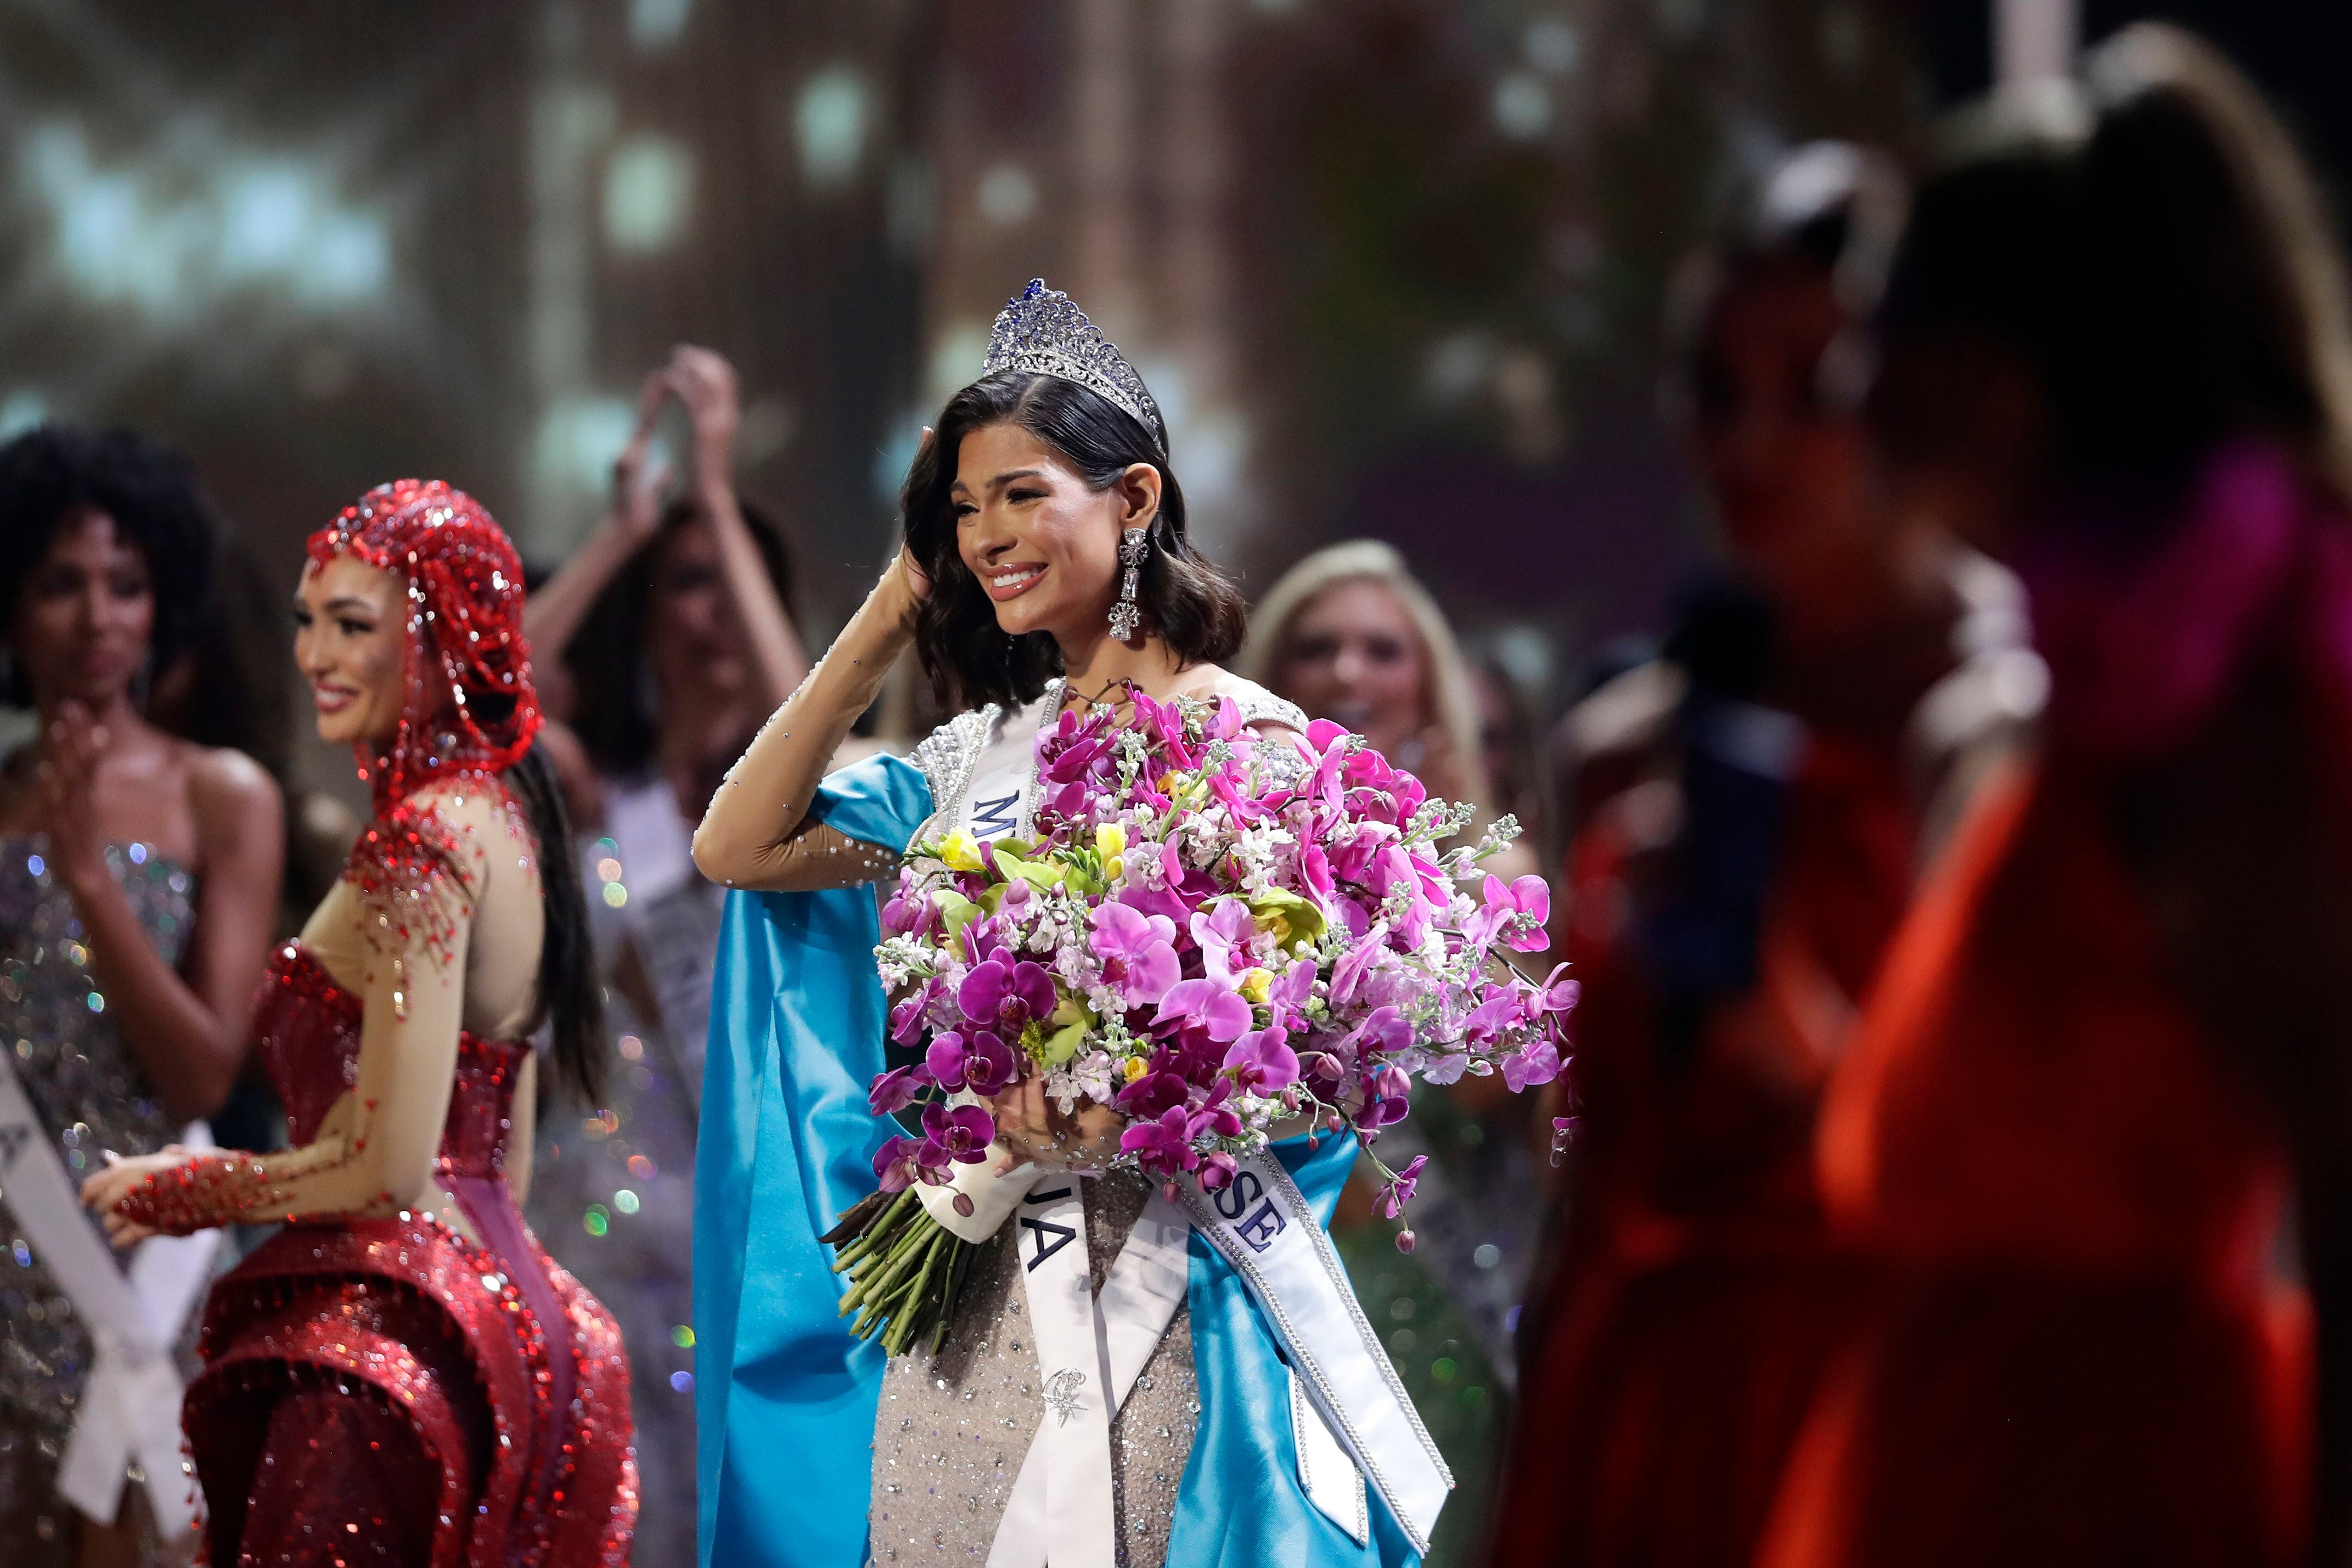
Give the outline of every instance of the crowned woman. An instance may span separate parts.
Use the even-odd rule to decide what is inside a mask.
[[[1181,698],[1233,703],[1244,725],[1278,743],[1307,728],[1297,708],[1220,667],[1243,642],[1244,605],[1232,584],[1192,546],[1160,410],[1138,374],[1066,296],[1034,281],[998,316],[980,379],[951,397],[916,458],[903,489],[904,548],[825,656],[757,738],[715,797],[693,847],[703,872],[732,888],[722,937],[699,1144],[696,1270],[703,1563],[825,1568],[938,1557],[1008,1568],[1412,1563],[1451,1483],[1349,1292],[1323,1230],[1355,1156],[1354,1140],[1279,1129],[1246,1212],[1230,1187],[1218,1209],[1113,1164],[1122,1120],[1101,1104],[1058,1108],[1033,1070],[991,1097],[996,1157],[920,1195],[932,1219],[979,1250],[937,1349],[894,1357],[851,1336],[821,1236],[875,1185],[873,1158],[896,1126],[871,1111],[865,1085],[885,1067],[886,997],[877,972],[874,882],[893,872],[909,843],[958,830],[980,845],[1028,838],[1037,808],[1035,740],[1066,713]],[[909,643],[954,717],[903,760],[881,755],[826,775],[826,763]]]
[[[533,742],[541,722],[520,622],[524,591],[514,549],[485,510],[446,485],[404,480],[375,489],[310,539],[295,605],[297,659],[314,689],[320,738],[352,743],[375,807],[340,881],[271,963],[256,1011],[256,1042],[289,1113],[294,1146],[269,1154],[178,1150],[111,1163],[82,1193],[118,1245],[237,1223],[284,1222],[280,1230],[212,1289],[203,1328],[204,1371],[186,1391],[183,1422],[206,1500],[208,1561],[220,1564],[619,1568],[627,1562],[636,1507],[626,1363],[611,1317],[542,1251],[520,1215],[529,1182],[536,1072],[530,1036],[551,1022],[557,1067],[593,1096],[602,1034],[581,890],[553,769]]]

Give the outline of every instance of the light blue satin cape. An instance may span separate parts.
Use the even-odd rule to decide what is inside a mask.
[[[864,887],[815,893],[730,893],[718,952],[697,1163],[694,1252],[700,1568],[858,1568],[866,1562],[872,1437],[885,1358],[877,1345],[853,1340],[836,1309],[842,1286],[817,1238],[874,1185],[870,1159],[888,1131],[867,1109],[866,1086],[883,1068],[887,1008],[872,957],[880,932],[872,889]],[[1410,1568],[1417,1558],[1374,1492],[1371,1542],[1361,1548],[1309,1504],[1298,1486],[1285,1365],[1276,1339],[1241,1279],[1196,1233],[1190,1243],[1189,1302],[1202,1411],[1171,1531],[1168,1568]],[[810,809],[818,819],[859,840],[902,850],[934,808],[923,773],[900,759],[878,755],[828,775]],[[1352,1139],[1326,1139],[1313,1151],[1301,1137],[1275,1149],[1326,1225],[1356,1154]]]

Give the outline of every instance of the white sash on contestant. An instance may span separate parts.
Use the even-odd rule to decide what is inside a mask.
[[[1284,1341],[1299,1483],[1311,1503],[1361,1546],[1370,1537],[1365,1477],[1369,1475],[1420,1553],[1454,1482],[1358,1303],[1320,1224],[1279,1163],[1265,1154],[1243,1163],[1232,1186],[1205,1194],[1189,1178],[1178,1185],[1182,1206],[1153,1194],[1097,1293],[1088,1272],[1081,1180],[1025,1165],[998,1179],[984,1163],[962,1166],[951,1186],[919,1190],[926,1210],[953,1234],[974,1244],[991,1238],[1018,1209],[1017,1247],[1047,1412],[1019,1470],[988,1560],[988,1568],[1110,1568],[1118,1557],[1108,1428],[1188,1292],[1188,1235],[1196,1224],[1235,1268]],[[983,841],[1026,830],[1034,806],[1034,728],[1017,742],[1003,735],[984,750],[962,795],[961,827]],[[951,1206],[959,1191],[975,1205],[968,1217]]]
[[[157,1525],[167,1540],[192,1530],[197,1521],[194,1479],[182,1460],[180,1418],[183,1387],[171,1352],[210,1275],[220,1233],[150,1237],[133,1252],[126,1279],[79,1204],[79,1187],[59,1159],[5,1053],[0,1053],[0,1189],[33,1248],[90,1331],[97,1351],[71,1437],[58,1465],[58,1489],[78,1510],[104,1524],[116,1521],[124,1479],[134,1462],[142,1473]],[[213,1146],[205,1122],[189,1123],[180,1141],[193,1149]]]

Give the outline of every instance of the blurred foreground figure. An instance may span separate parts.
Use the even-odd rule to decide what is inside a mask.
[[[733,447],[740,418],[736,375],[718,353],[684,346],[644,382],[637,430],[615,466],[612,514],[528,606],[528,627],[543,663],[562,659],[572,680],[572,722],[593,770],[579,835],[600,963],[615,1004],[608,1015],[620,1057],[597,1103],[564,1105],[542,1128],[529,1218],[615,1318],[629,1349],[644,1500],[635,1542],[644,1562],[688,1563],[696,1547],[691,1276],[693,1177],[705,1041],[724,891],[693,868],[689,838],[717,784],[766,716],[800,682],[807,662],[784,609],[791,576],[782,535],[734,494]],[[687,408],[694,438],[683,490],[665,505],[647,455],[656,416],[672,396]]]
[[[279,796],[264,770],[241,753],[191,744],[154,726],[144,711],[153,674],[173,669],[205,631],[217,529],[186,459],[126,431],[91,432],[49,425],[0,447],[0,613],[9,701],[32,707],[39,722],[35,741],[0,762],[0,1123],[1,1222],[14,1247],[0,1258],[0,1545],[11,1568],[184,1561],[194,1542],[170,1383],[129,1375],[137,1352],[160,1345],[173,1376],[194,1371],[195,1305],[213,1264],[214,1237],[157,1241],[117,1263],[71,1194],[108,1151],[136,1156],[203,1133],[236,1077],[277,902],[281,848]],[[150,1488],[126,1484],[126,1476],[162,1465]]]
[[[2338,263],[2307,176],[2278,125],[2222,59],[2179,32],[2148,26],[2122,33],[2092,58],[2090,127],[1990,143],[1926,188],[1886,293],[1884,372],[1872,405],[1901,489],[2018,565],[2053,681],[2044,753],[1990,782],[1897,937],[1857,1041],[1825,1097],[1819,1146],[1824,1194],[1841,1226],[1898,1272],[1883,1320],[1829,1387],[1796,1452],[1762,1562],[1780,1567],[2011,1563],[2258,1564],[2305,1561],[2311,1543],[2310,1394],[2300,1292],[2275,1277],[2281,1205],[2295,1174],[2304,1257],[2321,1314],[2322,1561],[2340,1561],[2352,1009],[2352,357]]]
[[[1521,1333],[1527,1365],[1496,1540],[1499,1564],[1745,1565],[1822,1368],[1857,1324],[1872,1273],[1829,1240],[1811,1173],[1817,1100],[1906,902],[1927,840],[2030,712],[2041,687],[2013,580],[1918,512],[1887,516],[1871,485],[1851,372],[1856,309],[1867,306],[1901,215],[1902,190],[1876,156],[1843,144],[1814,144],[1778,167],[1727,243],[1685,271],[1678,302],[1689,448],[1717,509],[1738,579],[1693,594],[1660,658],[1612,679],[1570,714],[1577,829],[1569,855],[1565,952],[1584,987],[1572,1072],[1583,1115],[1560,1253]]]

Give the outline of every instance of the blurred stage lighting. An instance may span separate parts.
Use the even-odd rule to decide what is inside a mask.
[[[48,418],[48,411],[46,401],[38,392],[29,388],[20,388],[11,392],[0,405],[0,440],[6,440],[39,426]]]
[[[191,316],[229,296],[247,292],[288,294],[306,305],[335,309],[361,305],[378,298],[393,281],[392,240],[383,214],[340,201],[321,173],[298,160],[229,156],[197,175],[194,188],[166,195],[163,160],[116,169],[95,168],[79,127],[56,123],[36,129],[25,138],[22,163],[25,190],[50,221],[57,270],[70,289],[96,302],[133,304],[154,317]]]
[[[829,68],[811,79],[799,96],[794,118],[803,176],[812,186],[826,187],[841,185],[854,175],[862,156],[866,132],[867,95],[864,79],[855,69],[845,66]]]
[[[628,25],[632,42],[641,48],[655,49],[666,47],[675,43],[682,34],[691,10],[691,0],[631,0]]]
[[[606,237],[614,248],[626,252],[647,253],[664,249],[677,240],[683,229],[690,200],[694,171],[693,157],[682,144],[671,137],[646,133],[631,137],[614,151],[607,165],[603,208]]]
[[[1036,185],[1028,172],[1017,163],[1006,163],[992,167],[980,181],[976,195],[982,214],[992,222],[1003,226],[1013,226],[1024,221],[1033,214],[1037,204]]]
[[[601,494],[609,482],[612,463],[626,445],[635,426],[635,405],[630,398],[612,395],[593,395],[560,400],[549,407],[541,421],[533,450],[540,483],[551,493]]]
[[[1499,79],[1493,94],[1492,110],[1496,125],[1504,134],[1518,141],[1532,141],[1541,137],[1552,123],[1553,107],[1550,92],[1534,75],[1516,71]]]

